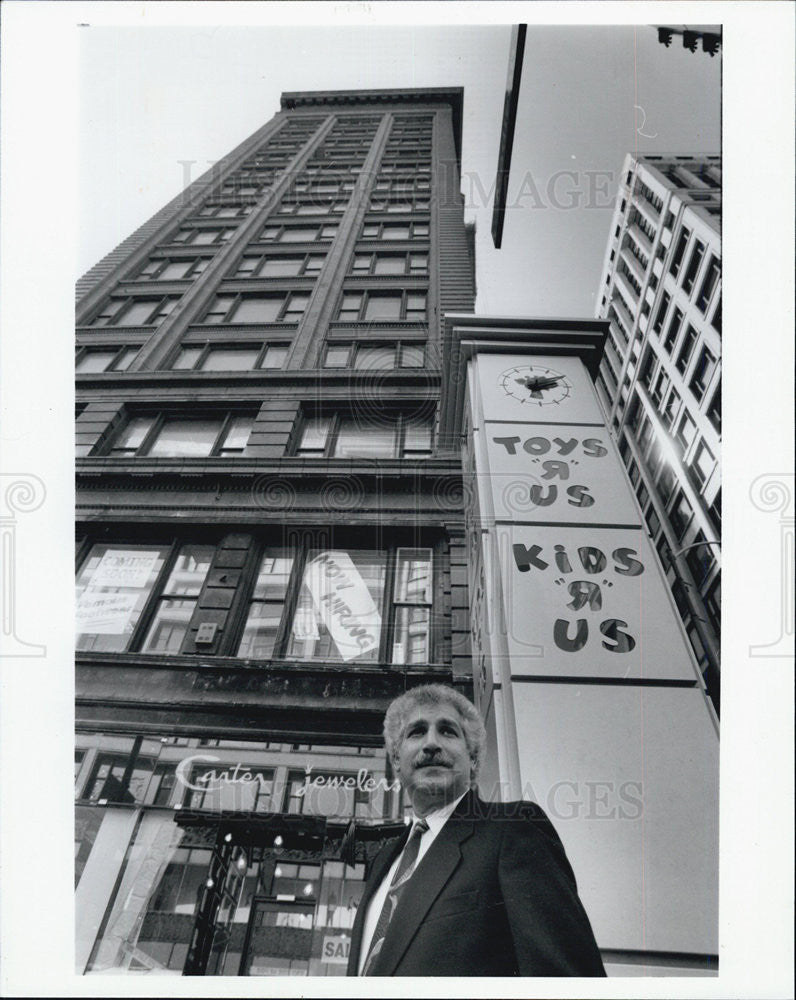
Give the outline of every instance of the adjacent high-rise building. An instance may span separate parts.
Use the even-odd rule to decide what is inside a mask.
[[[341,975],[366,861],[402,821],[403,803],[382,745],[381,722],[388,701],[413,684],[439,680],[472,693],[459,442],[438,446],[442,313],[472,311],[474,300],[474,236],[465,225],[459,184],[463,93],[459,89],[284,94],[278,113],[87,273],[77,285],[77,580],[76,747],[77,971],[144,971],[208,975]]]
[[[715,706],[719,704],[719,659],[721,564],[721,160],[720,156],[629,155],[625,161],[605,257],[597,316],[609,320],[609,334],[595,385],[666,573],[678,608]]]

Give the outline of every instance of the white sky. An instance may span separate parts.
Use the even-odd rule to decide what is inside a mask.
[[[477,220],[478,312],[546,316],[592,316],[621,164],[626,152],[720,152],[720,57],[685,51],[677,38],[669,50],[658,43],[656,30],[647,26],[530,26],[527,39],[503,248],[496,252],[489,234],[509,48],[509,25],[281,27],[106,27],[89,25],[80,29],[80,274],[113,248],[200,173],[264,123],[279,109],[279,95],[286,90],[453,86],[465,87],[462,170],[468,219]]]

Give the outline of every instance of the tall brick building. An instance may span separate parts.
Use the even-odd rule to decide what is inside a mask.
[[[77,577],[76,744],[77,970],[88,973],[123,970],[212,975],[340,975],[367,860],[402,819],[403,803],[381,745],[381,720],[388,701],[411,685],[435,680],[472,690],[459,449],[437,435],[443,313],[473,311],[474,251],[460,196],[461,89],[285,93],[280,112],[89,271],[77,285]]]

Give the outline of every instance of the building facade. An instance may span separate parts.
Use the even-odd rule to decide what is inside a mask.
[[[617,443],[669,581],[675,601],[716,709],[720,691],[721,517],[721,158],[717,156],[627,156],[605,257],[597,316],[609,320],[609,331],[596,385],[611,431]]]
[[[462,90],[285,93],[279,113],[88,272],[77,285],[77,490],[76,821],[77,971],[210,975],[344,974],[347,942],[369,857],[402,824],[403,801],[382,746],[381,721],[388,702],[411,685],[439,680],[473,693],[459,442],[439,440],[442,314],[473,310],[474,250],[460,192]]]

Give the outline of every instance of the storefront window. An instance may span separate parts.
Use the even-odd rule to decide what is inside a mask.
[[[391,836],[400,817],[401,799],[383,748],[346,745],[81,733],[77,738],[80,763],[75,828],[77,943],[78,973],[110,973],[224,975],[344,975],[353,922],[363,886],[364,863],[350,865],[340,860],[339,851],[349,819],[355,816],[361,828],[390,824],[383,836]],[[423,588],[407,570],[405,592]]]

